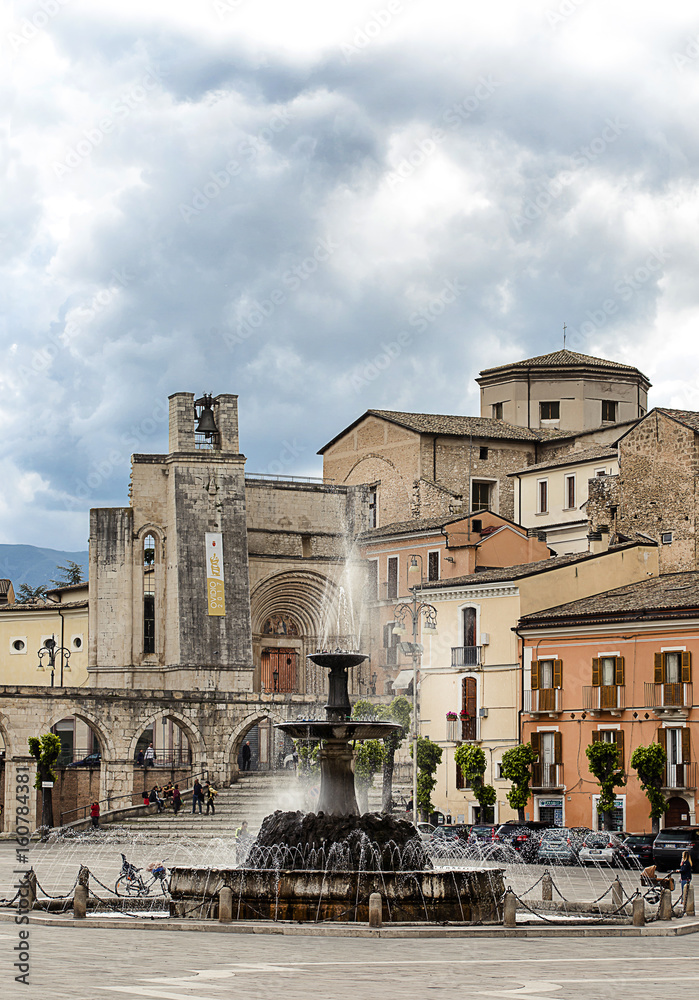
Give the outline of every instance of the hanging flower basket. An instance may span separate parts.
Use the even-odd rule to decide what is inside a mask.
[[[457,719],[457,713],[455,712],[451,712],[451,711],[446,713],[446,717],[447,721],[456,721]]]

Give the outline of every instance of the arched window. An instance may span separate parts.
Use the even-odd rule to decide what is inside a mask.
[[[143,546],[143,651],[146,656],[155,653],[155,537],[149,533],[144,539]]]

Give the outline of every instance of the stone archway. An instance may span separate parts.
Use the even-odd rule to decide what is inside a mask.
[[[665,828],[685,826],[689,826],[691,821],[690,810],[690,806],[684,798],[679,796],[673,796],[668,801],[668,810],[665,815]]]
[[[232,779],[239,773],[238,758],[246,737],[255,726],[268,722],[272,725],[279,722],[287,721],[285,717],[272,709],[266,712],[261,709],[250,714],[235,726],[224,745],[223,756],[223,766]],[[270,762],[269,757],[272,748],[268,746],[266,762]],[[259,757],[259,747],[257,751]]]
[[[198,727],[186,716],[182,713],[164,706],[162,710],[137,720],[136,727],[130,738],[127,753],[127,760],[134,761],[136,757],[138,742],[143,732],[151,728],[158,722],[164,718],[170,720],[181,729],[187,737],[191,751],[191,766],[194,773],[200,773],[208,762],[205,742]]]

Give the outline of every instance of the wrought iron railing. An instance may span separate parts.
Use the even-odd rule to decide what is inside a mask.
[[[562,689],[558,688],[543,688],[534,690],[525,690],[524,695],[524,711],[531,714],[540,713],[554,713],[562,711]]]
[[[665,787],[669,789],[697,789],[697,777],[696,762],[687,762],[674,764],[668,763],[666,766]]]
[[[644,689],[645,705],[652,708],[669,709],[680,709],[692,707],[693,702],[692,683],[667,683],[659,684],[644,682]]]
[[[451,665],[454,667],[473,667],[481,665],[481,646],[460,646],[451,648]]]
[[[532,765],[532,788],[545,789],[559,788],[563,786],[563,763],[538,763]]]
[[[587,711],[612,711],[625,709],[625,687],[620,685],[600,685],[583,687],[583,708]]]

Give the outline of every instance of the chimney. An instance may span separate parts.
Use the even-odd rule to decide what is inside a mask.
[[[609,545],[609,534],[607,526],[601,526],[601,529],[597,531],[590,531],[587,536],[588,540],[588,552],[595,554],[599,554],[608,551]]]

